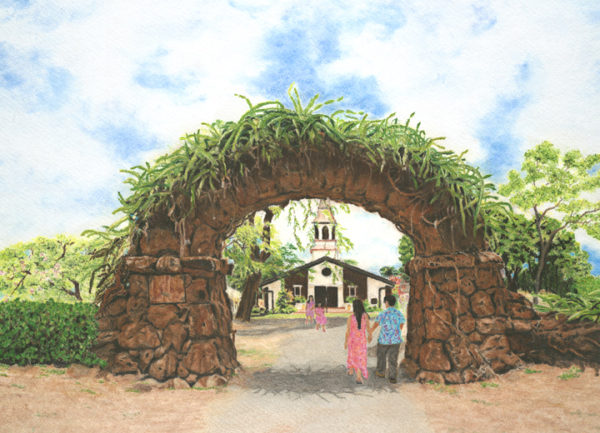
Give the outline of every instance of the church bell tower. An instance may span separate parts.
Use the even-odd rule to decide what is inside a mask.
[[[316,260],[324,255],[335,259],[339,259],[339,251],[337,246],[336,233],[336,224],[335,219],[331,210],[329,199],[325,200],[320,200],[319,202],[317,214],[313,221],[314,231],[314,241],[311,250],[311,260]]]

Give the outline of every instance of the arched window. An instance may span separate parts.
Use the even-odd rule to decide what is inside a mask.
[[[314,235],[316,240],[320,239],[319,238],[319,233],[318,226],[316,225],[314,226],[315,232],[315,234]]]
[[[334,240],[335,240],[335,226],[333,226],[332,229],[332,235],[331,239]]]
[[[327,240],[329,239],[329,231],[327,226],[324,226],[322,230],[322,239]]]

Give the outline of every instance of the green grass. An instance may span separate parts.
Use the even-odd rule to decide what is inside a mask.
[[[580,372],[581,374],[582,370],[575,366],[572,366],[568,371],[564,372],[560,375],[557,377],[562,380],[567,380],[580,377]]]
[[[79,391],[83,392],[94,395],[98,394],[96,392],[90,389],[82,389]]]
[[[42,371],[39,377],[47,377],[51,375],[64,375],[67,371],[63,369],[56,369],[52,368],[42,367],[41,369]]]
[[[0,363],[0,371],[8,370],[10,367],[10,365],[2,363]]]
[[[443,393],[448,393],[449,395],[453,395],[458,393],[458,390],[454,387],[449,386],[444,384],[439,384],[431,380],[427,382],[427,383],[432,386],[434,390]]]
[[[132,388],[128,388],[130,389],[126,389],[126,392],[139,393],[140,393],[142,392],[138,389]]]
[[[15,387],[20,389],[24,389],[26,387],[23,385],[17,384],[13,384],[10,386]]]
[[[524,371],[525,374],[531,374],[542,373],[542,371],[540,370],[536,370],[528,368],[527,367]]]
[[[486,388],[495,388],[499,387],[499,384],[490,382],[482,382],[480,383],[481,387]]]
[[[472,399],[471,401],[475,403],[482,404],[487,406],[491,406],[494,404],[489,402],[488,402],[484,400]]]

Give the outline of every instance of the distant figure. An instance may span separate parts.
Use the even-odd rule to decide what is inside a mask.
[[[368,379],[367,360],[367,337],[366,330],[368,330],[370,325],[368,316],[365,311],[363,303],[360,299],[355,299],[352,304],[353,310],[353,314],[348,317],[344,348],[348,350],[347,363],[348,375],[354,374],[356,379],[356,383],[363,384],[363,378]],[[369,332],[368,339],[370,343],[373,335]]]
[[[396,383],[399,349],[402,342],[401,332],[405,322],[405,319],[402,313],[394,307],[397,299],[392,295],[387,295],[384,299],[386,309],[377,316],[370,331],[370,335],[378,326],[382,326],[378,337],[377,354],[377,366],[375,374],[379,377],[385,377],[386,365],[386,359],[389,370],[389,379],[391,383]]]
[[[310,295],[306,304],[305,315],[306,317],[305,322],[305,326],[306,324],[310,324],[312,325],[315,321],[315,303],[314,299],[312,295]]]
[[[320,326],[322,328],[323,332],[326,332],[325,326],[327,322],[327,320],[322,303],[319,303],[317,306],[315,311],[316,315],[316,330],[319,330]]]

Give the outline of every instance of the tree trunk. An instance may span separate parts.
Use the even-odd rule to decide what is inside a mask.
[[[258,272],[249,275],[245,281],[241,299],[236,314],[236,319],[244,321],[250,321],[251,312],[255,302],[255,297],[262,278],[262,272]]]

